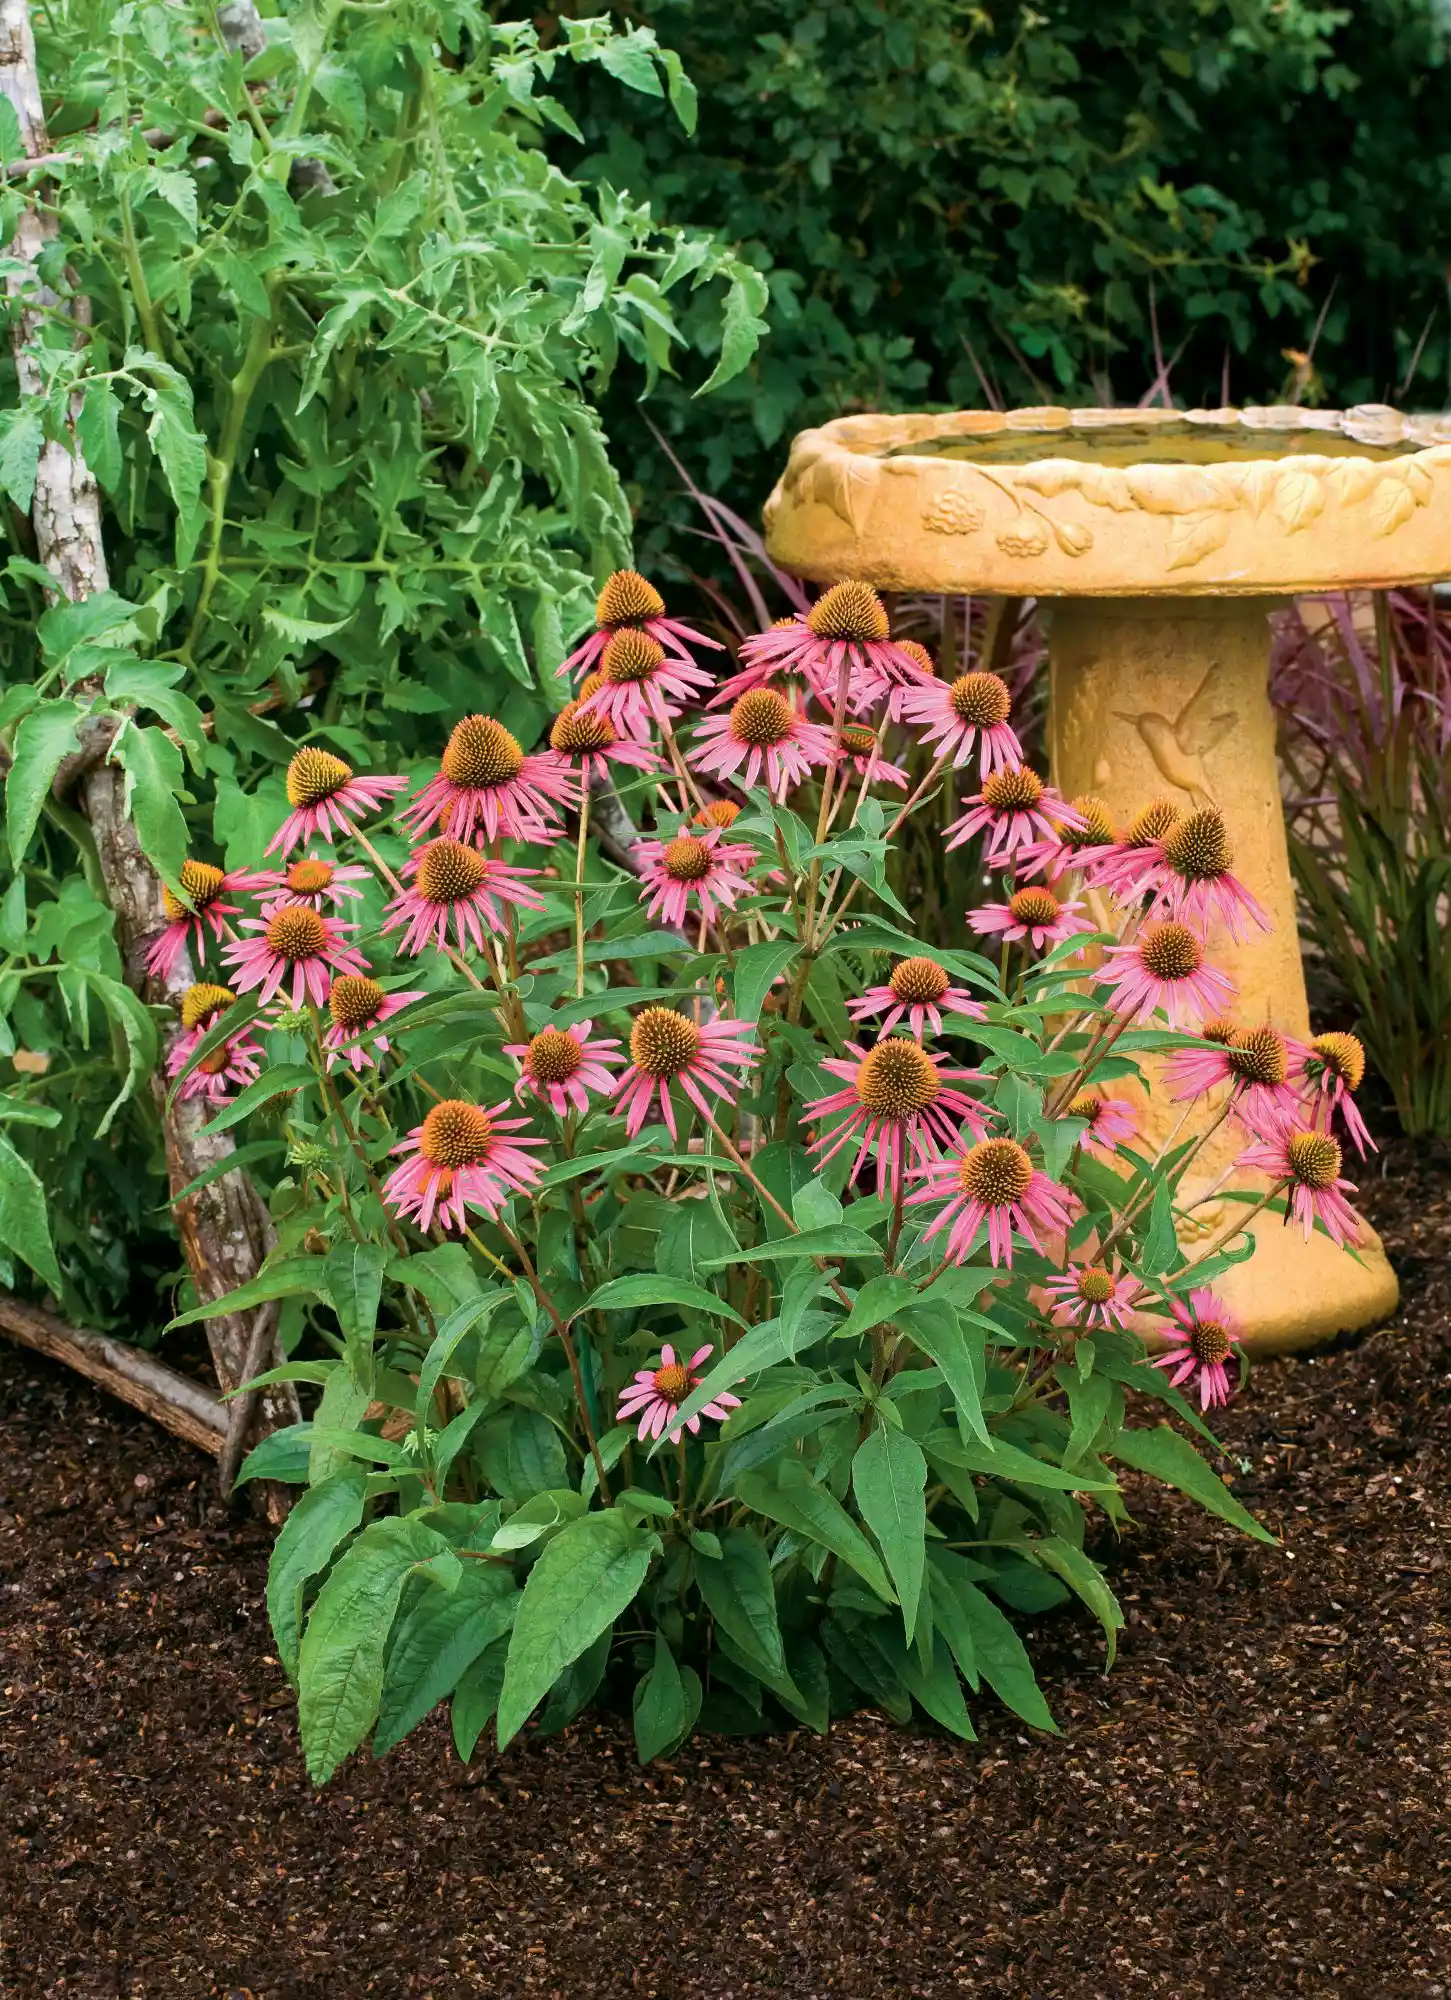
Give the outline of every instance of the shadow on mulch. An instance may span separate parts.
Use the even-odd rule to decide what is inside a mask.
[[[990,1701],[977,1702],[978,1746],[891,1729],[868,1714],[813,1737],[711,1743],[641,1772],[624,1725],[590,1719],[556,1739],[459,1767],[437,1717],[380,1765],[356,1757],[325,1793],[309,1790],[261,1602],[268,1536],[214,1504],[198,1459],[62,1372],[6,1347],[0,1360],[0,1555],[4,1568],[0,1991],[11,2000],[53,1995],[354,2000],[354,1996],[660,1996],[660,2000],[973,1995],[975,2000],[1211,2000],[1302,1994],[1312,2000],[1437,2000],[1451,1992],[1451,1848],[1446,1839],[1451,1649],[1444,1516],[1451,1503],[1451,1177],[1400,1148],[1366,1195],[1406,1289],[1398,1321],[1343,1352],[1262,1366],[1223,1429],[1247,1465],[1235,1488],[1285,1539],[1262,1549],[1147,1487],[1115,1579],[1129,1620],[1111,1677],[1083,1620],[1057,1616],[1032,1641],[1064,1736],[1032,1739]]]

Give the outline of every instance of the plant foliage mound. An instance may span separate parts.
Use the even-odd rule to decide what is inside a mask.
[[[431,0],[368,7],[300,0],[285,8],[63,0],[33,12],[51,153],[26,173],[14,109],[0,97],[0,240],[35,206],[50,230],[37,273],[53,298],[33,347],[42,393],[22,397],[7,343],[0,365],[0,487],[14,510],[0,583],[0,732],[9,755],[7,857],[0,889],[0,1054],[28,1061],[1,1113],[16,1138],[0,1155],[22,1193],[0,1209],[0,1248],[29,1263],[82,1316],[113,1323],[132,1245],[162,1188],[159,1133],[146,1111],[127,1102],[157,1054],[154,1023],[127,990],[86,825],[48,791],[86,719],[122,718],[115,745],[141,841],[173,892],[193,840],[237,859],[257,851],[280,810],[296,715],[331,752],[358,759],[379,739],[413,750],[481,693],[529,736],[540,729],[568,640],[588,623],[596,584],[627,555],[630,521],[594,402],[617,369],[646,387],[683,351],[677,309],[688,296],[709,387],[745,364],[758,334],[762,282],[707,235],[667,228],[640,202],[571,179],[556,158],[576,127],[551,87],[573,66],[588,75],[592,100],[656,94],[688,128],[695,98],[678,62],[643,28],[619,34],[603,17],[568,21],[543,48],[533,25]],[[51,578],[26,537],[38,463],[70,416],[101,490],[112,591],[46,610]],[[5,266],[10,316],[37,301],[28,267],[14,257]],[[114,1170],[117,1143],[157,1165],[153,1179]],[[54,1256],[41,1216],[43,1185],[53,1198]]]
[[[1217,815],[1151,802],[1132,828],[1114,829],[1096,799],[1062,800],[1021,760],[1006,683],[987,671],[939,678],[922,648],[895,642],[874,591],[848,581],[723,660],[632,571],[606,583],[594,635],[570,660],[579,685],[544,743],[526,748],[495,716],[460,717],[435,765],[365,778],[318,743],[296,753],[271,849],[226,883],[238,920],[179,911],[174,930],[212,961],[188,1000],[174,1083],[274,1149],[277,1251],[256,1282],[184,1319],[289,1301],[294,1379],[321,1392],[310,1420],[264,1440],[243,1472],[305,1487],[275,1547],[268,1606],[318,1781],[370,1735],[380,1754],[444,1699],[465,1758],[491,1719],[504,1746],[527,1724],[556,1730],[596,1696],[632,1702],[641,1757],[667,1753],[695,1729],[826,1728],[831,1711],[864,1702],[971,1737],[968,1696],[985,1684],[1032,1725],[1053,1727],[1013,1619],[1077,1596],[1103,1625],[1110,1659],[1122,1617],[1085,1531],[1125,1527],[1124,1467],[1168,1481],[1247,1533],[1262,1534],[1213,1469],[1205,1415],[1233,1391],[1241,1334],[1214,1283],[1253,1249],[1247,1225],[1265,1210],[1353,1242],[1339,1132],[1361,1136],[1345,1080],[1351,1037],[1300,1047],[1263,1022],[1237,1025],[1213,939],[1263,922]],[[984,893],[968,920],[982,950],[935,950],[888,887],[885,860],[902,824],[954,788],[947,838],[976,852]],[[1205,1139],[1232,1119],[1244,1138],[1232,1188],[1191,1177]],[[1175,1234],[1210,1200],[1230,1211],[1187,1266]],[[615,786],[642,830],[593,836]],[[910,792],[892,752],[918,737],[932,764]]]

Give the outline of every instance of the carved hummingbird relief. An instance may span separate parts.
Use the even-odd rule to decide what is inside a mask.
[[[1215,802],[1202,759],[1232,733],[1239,721],[1236,711],[1219,708],[1219,666],[1211,665],[1196,690],[1173,720],[1154,710],[1135,713],[1115,711],[1117,718],[1132,723],[1145,743],[1161,776],[1171,785],[1190,794],[1196,804],[1211,805]]]

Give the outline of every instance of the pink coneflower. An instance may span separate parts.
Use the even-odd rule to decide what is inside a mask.
[[[563,1028],[545,1027],[526,1043],[505,1045],[505,1051],[520,1064],[521,1075],[514,1092],[516,1100],[530,1094],[546,1100],[559,1118],[566,1116],[571,1106],[581,1114],[589,1110],[589,1092],[608,1096],[618,1083],[613,1068],[620,1062],[620,1044],[617,1039],[591,1036],[592,1021],[585,1020]]]
[[[1135,1278],[1101,1265],[1069,1263],[1066,1272],[1043,1282],[1043,1290],[1052,1298],[1051,1323],[1086,1330],[1125,1326],[1142,1290]]]
[[[593,781],[602,785],[610,781],[612,765],[624,764],[645,772],[658,768],[660,760],[647,745],[620,735],[606,714],[583,712],[584,694],[566,705],[553,722],[550,738],[551,751],[578,774],[582,785]]]
[[[387,1036],[373,1032],[407,1006],[425,996],[422,990],[387,993],[372,977],[348,974],[334,978],[328,995],[329,1027],[323,1037],[329,1070],[341,1060],[360,1073],[377,1064],[377,1053],[387,1053],[391,1045]]]
[[[507,1100],[486,1110],[468,1101],[447,1099],[434,1104],[426,1116],[393,1151],[410,1156],[389,1177],[382,1187],[383,1198],[401,1219],[413,1219],[424,1233],[436,1219],[441,1227],[464,1230],[468,1207],[494,1218],[513,1193],[527,1191],[539,1178],[543,1169],[528,1150],[545,1144],[541,1139],[510,1136],[527,1129],[528,1119],[502,1116],[511,1108]]]
[[[750,890],[749,871],[758,857],[756,849],[742,842],[726,842],[720,829],[711,827],[693,832],[683,821],[676,836],[668,840],[643,840],[637,843],[631,856],[638,864],[642,900],[648,898],[647,914],[674,926],[682,923],[692,903],[701,918],[708,923],[718,922],[721,913],[732,909],[741,896]]]
[[[255,885],[261,894],[261,911],[265,915],[282,902],[301,903],[320,910],[328,906],[339,909],[346,898],[357,898],[362,891],[350,885],[370,879],[370,870],[364,865],[343,865],[319,856],[310,855],[291,862],[285,868],[266,872],[257,877]]]
[[[1206,964],[1203,945],[1193,929],[1174,920],[1145,924],[1132,943],[1108,947],[1101,977],[1113,988],[1113,1009],[1138,1020],[1162,1009],[1172,1026],[1181,1027],[1191,1020],[1200,1020],[1223,1007],[1234,995],[1234,985],[1224,974]]]
[[[1087,1129],[1080,1137],[1079,1144],[1107,1158],[1116,1154],[1120,1147],[1137,1140],[1139,1128],[1139,1112],[1128,1101],[1104,1096],[1091,1090],[1075,1098],[1068,1108],[1067,1116],[1087,1121]]]
[[[749,637],[740,647],[742,670],[723,684],[713,706],[783,677],[800,677],[829,712],[835,713],[844,669],[847,677],[847,711],[861,713],[893,687],[914,686],[927,677],[914,654],[890,639],[888,615],[876,591],[864,582],[848,581],[832,585],[806,613],[778,621],[769,631]]]
[[[201,1097],[216,1105],[229,1100],[233,1090],[250,1084],[257,1077],[264,1052],[245,1028],[217,1045],[198,1065],[179,1087],[178,1099],[187,1100]],[[186,1069],[198,1045],[226,1011],[234,1005],[236,997],[227,987],[201,981],[189,987],[181,999],[181,1031],[166,1058],[166,1074],[174,1078]]]
[[[169,977],[183,948],[194,934],[198,961],[204,956],[207,931],[220,940],[226,932],[225,918],[239,914],[241,906],[221,899],[229,893],[250,892],[264,884],[268,877],[245,871],[226,873],[212,865],[188,858],[180,865],[179,881],[194,906],[189,910],[163,883],[162,899],[167,925],[148,951],[145,962],[147,972],[165,980]]]
[[[913,1035],[920,1041],[925,1023],[936,1035],[942,1032],[942,1011],[980,1021],[986,1018],[985,1008],[964,988],[953,985],[946,970],[929,956],[916,956],[903,959],[895,966],[886,984],[869,988],[862,996],[847,1003],[847,1012],[854,1023],[881,1015],[880,1032],[885,1034],[906,1015]]]
[[[546,844],[560,831],[556,807],[578,803],[578,786],[565,761],[549,753],[526,755],[517,739],[493,717],[477,714],[462,718],[453,728],[442,756],[439,771],[414,797],[399,819],[415,839],[437,823],[453,839],[470,839],[478,828],[490,842],[501,838]]]
[[[627,1423],[639,1418],[638,1441],[668,1433],[670,1444],[680,1443],[681,1427],[670,1428],[676,1413],[701,1382],[704,1364],[713,1352],[712,1344],[702,1345],[687,1362],[677,1361],[674,1348],[668,1343],[661,1348],[660,1365],[654,1370],[640,1370],[622,1393],[616,1415],[616,1422]],[[731,1410],[740,1406],[740,1399],[728,1391],[721,1391],[683,1426],[693,1435],[699,1433],[702,1416],[723,1422]]]
[[[807,720],[803,712],[775,689],[762,687],[742,695],[725,715],[708,716],[699,726],[688,760],[693,767],[750,788],[764,775],[768,791],[781,801],[789,788],[808,776],[812,766],[828,764],[834,754],[831,730]]]
[[[355,929],[302,904],[277,905],[265,918],[244,919],[239,928],[261,934],[229,944],[223,956],[234,969],[234,982],[238,993],[260,987],[260,1004],[270,1001],[291,975],[291,1006],[296,1010],[304,1004],[304,996],[318,1007],[325,1003],[331,978],[338,973],[364,973],[367,967],[358,951],[345,941],[345,933]]]
[[[1155,863],[1147,870],[1139,888],[1154,893],[1153,908],[1205,930],[1213,916],[1218,916],[1232,937],[1241,942],[1248,934],[1247,921],[1269,931],[1273,921],[1245,886],[1231,872],[1233,853],[1224,819],[1218,811],[1208,807],[1182,816],[1157,844]]]
[[[582,679],[594,669],[613,635],[624,629],[641,631],[673,656],[690,663],[689,646],[703,646],[712,650],[724,650],[719,641],[709,638],[682,621],[665,616],[665,603],[656,589],[637,571],[626,569],[612,573],[599,593],[596,607],[596,630],[556,671],[562,675],[575,670]]]
[[[648,1005],[635,1017],[629,1040],[630,1063],[618,1085],[614,1110],[626,1118],[627,1134],[633,1139],[655,1108],[673,1138],[679,1138],[670,1086],[675,1082],[704,1118],[712,1118],[704,1091],[733,1102],[742,1080],[728,1075],[731,1068],[744,1072],[760,1060],[754,1029],[726,1017],[698,1024],[672,1008]]]
[[[847,1115],[815,1139],[808,1151],[819,1154],[822,1166],[860,1135],[860,1143],[852,1169],[853,1177],[869,1151],[875,1155],[877,1193],[899,1197],[908,1158],[922,1165],[937,1159],[941,1145],[955,1143],[962,1123],[979,1136],[995,1115],[977,1099],[951,1085],[980,1079],[981,1071],[945,1066],[946,1057],[927,1052],[917,1040],[888,1034],[869,1051],[848,1042],[851,1059],[825,1058],[820,1066],[848,1086],[804,1105],[807,1118],[826,1119],[841,1111]]]
[[[881,754],[876,731],[866,726],[848,724],[843,727],[834,757],[838,765],[849,765],[856,777],[871,782],[888,784],[904,792],[909,786],[909,777],[904,769],[890,762]]]
[[[989,670],[966,673],[949,683],[934,681],[904,691],[900,704],[902,717],[909,722],[930,725],[920,740],[924,747],[931,747],[935,757],[950,757],[954,769],[968,764],[975,748],[979,750],[979,770],[984,780],[996,769],[1022,763],[1022,747],[1008,721],[1012,699],[1002,678]]]
[[[502,863],[451,837],[440,836],[415,849],[404,863],[403,873],[412,883],[386,907],[383,934],[408,926],[397,948],[407,955],[417,955],[431,939],[437,950],[446,950],[451,917],[457,946],[462,950],[470,941],[482,948],[485,928],[501,933],[507,925],[499,904],[512,904],[535,911],[544,908],[543,898],[526,880],[539,872]]]
[[[1330,1130],[1337,1115],[1362,1158],[1367,1149],[1378,1150],[1352,1098],[1364,1079],[1366,1062],[1363,1045],[1353,1033],[1334,1031],[1316,1037],[1307,1045],[1295,1045],[1303,1065],[1303,1080],[1311,1092],[1312,1122]]]
[[[1161,864],[1162,842],[1180,822],[1183,814],[1171,798],[1160,796],[1150,801],[1135,816],[1128,828],[1081,852],[1077,860],[1085,869],[1085,878],[1127,901],[1137,900],[1145,891],[1145,878],[1154,874]]]
[[[1300,1068],[1298,1052],[1276,1028],[1266,1024],[1248,1029],[1233,1029],[1227,1041],[1215,1037],[1206,1047],[1174,1050],[1165,1062],[1164,1082],[1176,1100],[1195,1099],[1222,1085],[1230,1085],[1231,1100],[1241,1121],[1255,1131],[1297,1121],[1302,1107],[1294,1079]]]
[[[1261,1172],[1285,1187],[1287,1223],[1291,1215],[1301,1224],[1307,1240],[1318,1220],[1333,1240],[1342,1245],[1359,1241],[1360,1223],[1341,1190],[1355,1191],[1355,1184],[1341,1177],[1342,1153],[1339,1143],[1330,1134],[1314,1129],[1280,1130],[1264,1135],[1235,1162],[1238,1168]]]
[[[990,863],[1001,860],[1055,833],[1055,826],[1075,825],[1079,816],[1026,765],[1014,764],[999,768],[985,779],[980,793],[962,802],[968,809],[946,829],[948,850],[956,848],[981,831],[989,835],[985,859]]]
[[[1169,1309],[1179,1329],[1174,1345],[1154,1358],[1153,1365],[1168,1371],[1175,1388],[1196,1379],[1202,1411],[1228,1402],[1233,1394],[1226,1367],[1242,1337],[1239,1326],[1221,1300],[1208,1286],[1192,1289],[1187,1300],[1173,1299]]]
[[[1061,903],[1050,888],[1030,884],[1015,891],[1006,904],[986,905],[967,914],[970,927],[980,935],[999,935],[1007,942],[1028,941],[1034,949],[1040,951],[1092,930],[1094,926],[1081,914],[1083,906],[1079,902]]]
[[[285,855],[314,837],[332,845],[334,835],[345,836],[353,830],[358,819],[380,808],[390,796],[406,786],[406,777],[358,777],[344,760],[324,750],[309,746],[298,751],[288,765],[285,783],[288,802],[293,809],[265,850],[268,855],[279,850]]]
[[[1092,794],[1080,794],[1068,802],[1078,824],[1055,823],[1052,834],[1032,842],[1018,851],[1014,862],[1019,879],[1026,881],[1040,872],[1051,887],[1067,872],[1078,872],[1085,886],[1099,886],[1105,871],[1111,869],[1118,854],[1111,816],[1105,801]]]
[[[672,719],[713,682],[689,661],[667,655],[663,648],[647,633],[628,626],[612,636],[604,649],[597,672],[587,678],[595,684],[587,694],[581,688],[580,713],[585,718],[600,717],[608,721],[615,730],[639,742],[648,742],[654,727],[667,729]]]
[[[951,1223],[946,1252],[951,1261],[962,1264],[970,1254],[978,1231],[986,1221],[991,1263],[1012,1265],[1014,1232],[1038,1253],[1044,1249],[1036,1231],[1066,1232],[1079,1205],[1077,1198],[1035,1167],[1026,1151],[1012,1138],[987,1138],[912,1170],[923,1186],[909,1197],[909,1206],[943,1201],[941,1211],[923,1234],[925,1243]]]

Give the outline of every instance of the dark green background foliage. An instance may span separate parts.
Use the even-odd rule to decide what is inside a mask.
[[[986,399],[968,344],[1004,402],[1137,400],[1155,378],[1151,295],[1176,400],[1219,402],[1226,365],[1232,401],[1278,400],[1327,300],[1310,393],[1335,404],[1382,399],[1439,407],[1448,370],[1443,270],[1451,215],[1451,144],[1445,129],[1448,11],[1435,0],[1363,0],[1339,9],[1281,0],[1054,0],[1037,7],[928,0],[653,0],[642,13],[680,57],[700,92],[700,129],[687,141],[661,108],[632,101],[627,120],[581,78],[570,100],[591,144],[585,170],[738,243],[769,277],[771,334],[751,372],[706,406],[666,387],[650,405],[695,477],[749,513],[769,489],[791,431],[851,406],[982,405]],[[606,416],[627,480],[651,447],[620,398]],[[646,479],[641,501],[653,521],[660,504]]]

